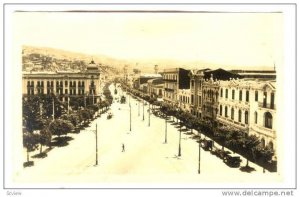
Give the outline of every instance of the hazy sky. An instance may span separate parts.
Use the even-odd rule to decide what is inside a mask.
[[[172,59],[186,61],[203,61],[221,64],[245,66],[260,66],[258,65],[273,66],[273,62],[282,61],[283,33],[283,21],[282,14],[278,13],[65,13],[49,12],[39,13],[30,12],[26,13],[14,13],[14,40],[20,44],[50,47],[91,54],[104,54],[112,57],[126,59]]]

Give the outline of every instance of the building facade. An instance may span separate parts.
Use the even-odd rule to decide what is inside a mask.
[[[23,72],[22,77],[22,90],[23,96],[40,95],[56,95],[59,99],[63,101],[67,101],[70,97],[83,96],[88,96],[92,98],[94,103],[98,101],[100,97],[100,90],[101,92],[100,84],[100,72],[97,65],[92,61],[87,67],[86,71],[79,71],[75,72],[69,71],[43,72]]]
[[[179,103],[178,93],[179,89],[190,89],[190,82],[189,71],[182,68],[174,68],[172,69],[165,69],[163,73],[162,72],[164,83],[164,93],[163,97],[164,101],[173,105],[178,105]]]
[[[276,152],[276,128],[274,122],[276,122],[276,115],[275,94],[276,90],[275,85],[275,81],[242,80],[236,80],[232,79],[227,81],[220,81],[219,113],[217,115],[217,119],[220,124],[233,126],[249,134],[253,134],[259,137],[263,147],[267,146]]]

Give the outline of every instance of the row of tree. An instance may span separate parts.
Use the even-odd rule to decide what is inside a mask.
[[[173,117],[173,122],[175,118],[181,121],[182,125],[189,129],[192,133],[194,129],[203,134],[209,137],[213,140],[217,142],[222,146],[223,152],[225,147],[243,156],[247,159],[247,167],[249,160],[269,169],[270,170],[276,170],[276,166],[272,165],[270,166],[274,152],[271,147],[267,146],[263,147],[258,137],[254,135],[249,135],[245,130],[226,125],[226,126],[218,124],[217,122],[207,119],[200,119],[194,116],[187,111],[183,111],[182,109],[170,104],[166,103],[161,103],[152,98],[148,95],[141,92],[137,90],[128,88],[126,85],[122,87],[128,91],[136,97],[143,99],[155,105],[160,105],[160,111],[165,114],[165,119],[169,116]]]
[[[64,136],[71,132],[79,132],[82,128],[86,127],[91,120],[95,118],[95,114],[101,114],[108,110],[111,103],[107,100],[100,100],[100,102],[93,104],[90,102],[83,99],[87,98],[75,97],[70,99],[68,107],[67,102],[63,102],[54,95],[49,96],[39,95],[35,95],[23,98],[23,145],[27,150],[27,162],[24,163],[24,166],[33,164],[29,160],[29,152],[33,151],[40,147],[40,155],[43,156],[43,146],[48,146],[51,150],[53,142],[53,136],[57,136],[56,141],[57,145],[64,143],[62,136]],[[72,110],[68,110],[69,106]]]

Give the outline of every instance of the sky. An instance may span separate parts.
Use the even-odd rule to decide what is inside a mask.
[[[220,64],[244,66],[273,66],[274,63],[282,61],[283,47],[283,17],[281,13],[94,13],[38,12],[14,12],[13,31],[14,35],[13,37],[18,44],[36,46],[56,48],[61,49],[89,54],[101,54],[116,58],[131,60],[134,59],[167,59],[185,61],[199,61],[210,62]]]

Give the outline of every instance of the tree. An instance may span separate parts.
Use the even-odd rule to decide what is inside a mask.
[[[23,132],[23,146],[26,148],[27,152],[27,164],[29,161],[29,152],[36,150],[38,147],[38,145],[39,139],[37,135],[27,131],[27,130],[24,129]]]
[[[245,136],[247,137],[243,138],[243,145],[244,151],[243,151],[245,155],[247,160],[246,167],[250,166],[249,165],[249,158],[254,158],[254,152],[257,147],[260,143],[260,142],[259,138],[254,135],[249,135],[251,136]]]
[[[39,136],[40,149],[40,153],[42,153],[42,149],[43,145],[49,146],[51,143],[52,135],[48,128],[45,128],[41,130]]]
[[[71,132],[74,128],[74,127],[71,122],[67,120],[57,119],[55,121],[51,122],[49,126],[49,130],[51,131],[52,135],[57,135],[60,139],[61,135],[67,135],[67,133]]]

